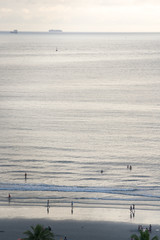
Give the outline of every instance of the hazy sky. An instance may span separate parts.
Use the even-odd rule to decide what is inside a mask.
[[[42,31],[47,31],[50,29],[61,29],[64,31],[77,31],[102,32],[113,31],[111,32],[120,31],[160,31],[160,0],[0,0],[0,30],[8,30],[17,29],[21,31],[23,30]]]

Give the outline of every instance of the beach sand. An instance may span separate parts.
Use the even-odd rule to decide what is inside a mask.
[[[64,236],[67,236],[67,240],[104,240],[108,239],[117,240],[121,239],[126,240],[130,239],[131,234],[138,233],[137,229],[137,225],[133,224],[109,222],[91,221],[80,221],[62,220],[58,221],[42,219],[19,219],[15,218],[11,219],[0,219],[0,240],[15,240],[19,238],[24,238],[23,232],[29,229],[31,225],[34,226],[37,224],[41,224],[45,227],[50,226],[55,235],[55,239],[58,240],[64,239]]]
[[[107,240],[105,239],[112,240],[130,240],[130,236],[134,233],[138,234],[137,225],[129,223],[110,222],[92,221],[80,221],[62,220],[58,221],[42,219],[19,219],[15,218],[11,219],[0,219],[0,240],[15,240],[19,238],[23,238],[24,236],[23,232],[31,228],[29,227],[37,224],[41,224],[45,227],[50,226],[55,235],[55,239],[58,240],[64,239],[64,236],[67,236],[67,240]],[[157,234],[159,237],[159,232],[155,232],[160,226],[153,226],[153,230],[152,235],[153,236]]]
[[[60,207],[51,208],[48,215],[45,207],[28,207],[0,206],[0,240],[16,240],[25,237],[24,232],[30,228],[30,226],[34,226],[37,224],[41,224],[45,227],[50,226],[52,230],[55,235],[55,240],[63,240],[66,235],[68,240],[130,240],[130,237],[133,233],[138,234],[138,224],[143,224],[144,227],[148,227],[152,223],[152,232],[151,237],[156,235],[160,238],[160,234],[159,232],[160,228],[158,220],[159,213],[157,213],[157,223],[156,219],[155,211],[153,211],[137,210],[135,219],[130,219],[129,214],[129,210],[110,208],[106,209],[82,208],[74,208],[74,212],[75,213],[71,214],[71,208],[67,207],[59,208]],[[153,219],[155,220],[153,223]]]

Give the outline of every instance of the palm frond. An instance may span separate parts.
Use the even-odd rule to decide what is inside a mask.
[[[28,236],[26,237],[28,238],[24,238],[24,240],[54,240],[54,235],[48,228],[44,228],[43,225],[37,224],[35,227],[31,226],[31,231],[29,230],[23,233]]]
[[[131,235],[131,239],[137,240],[141,240],[140,239],[136,234],[132,234],[134,235]]]

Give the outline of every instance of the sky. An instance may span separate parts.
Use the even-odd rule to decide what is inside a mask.
[[[47,31],[50,29],[60,29],[66,32],[160,32],[160,0],[0,0],[0,31],[17,29],[20,31]]]

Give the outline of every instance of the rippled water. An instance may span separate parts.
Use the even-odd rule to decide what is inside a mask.
[[[139,204],[146,204],[159,207],[160,189],[160,176],[159,172],[160,164],[160,77],[160,34],[13,34],[0,34],[0,145],[0,203],[5,205],[8,192],[12,193],[14,204],[44,204],[48,198],[56,204],[66,203],[72,201],[82,204],[128,204],[128,202],[135,202]],[[127,169],[127,165],[132,165],[132,170]],[[27,177],[26,182],[24,176],[27,171]]]

